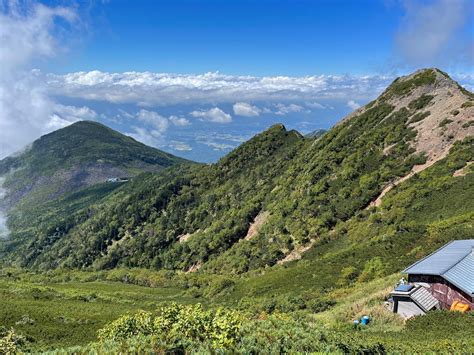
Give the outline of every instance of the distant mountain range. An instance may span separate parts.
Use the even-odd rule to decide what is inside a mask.
[[[213,165],[194,164],[146,146],[96,123],[82,122],[40,138],[25,153],[0,161],[0,175],[5,175],[11,236],[0,248],[4,263],[43,269],[62,267],[103,269],[121,266],[178,270],[189,272],[238,274],[279,265],[288,265],[285,288],[306,281],[309,276],[325,287],[347,284],[356,279],[370,279],[392,273],[450,240],[474,238],[474,178],[472,162],[474,158],[474,96],[437,69],[425,69],[397,79],[374,101],[352,113],[327,132],[316,131],[305,137],[278,124],[247,141]],[[279,279],[268,276],[260,280],[275,293],[280,286]],[[135,177],[127,183],[105,183],[109,177]],[[304,258],[305,264],[295,261]]]

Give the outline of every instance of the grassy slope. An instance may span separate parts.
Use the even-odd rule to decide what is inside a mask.
[[[52,349],[60,347],[85,344],[96,340],[97,330],[101,328],[107,323],[128,312],[135,312],[140,309],[149,310],[154,310],[160,302],[174,300],[184,304],[193,300],[189,297],[181,296],[182,290],[176,287],[164,288],[152,288],[115,282],[102,281],[98,282],[69,282],[63,283],[51,282],[44,279],[34,282],[30,281],[31,276],[22,275],[23,280],[5,276],[0,279],[0,325],[8,328],[13,327],[17,332],[33,337],[33,345],[35,349]]]
[[[461,351],[468,352],[474,350],[474,341],[470,335],[474,322],[474,314],[461,314],[445,312],[437,312],[405,322],[390,313],[382,304],[398,275],[392,275],[366,283],[330,291],[329,296],[338,300],[337,306],[320,313],[313,314],[306,310],[283,316],[279,322],[277,317],[275,322],[262,313],[258,316],[247,314],[248,324],[261,323],[259,329],[244,327],[244,334],[250,335],[249,331],[264,332],[257,337],[263,343],[288,342],[297,348],[303,344],[315,344],[307,347],[308,351],[324,348],[322,342],[332,345],[329,349],[342,351],[347,345],[353,350],[373,347],[380,343],[386,351],[399,353],[436,351],[457,352]],[[1,306],[0,311],[0,324],[7,327],[14,327],[16,331],[29,337],[28,347],[36,351],[41,350],[62,348],[74,345],[83,345],[97,340],[97,330],[124,313],[134,313],[140,309],[154,311],[163,302],[175,301],[185,303],[203,302],[203,300],[188,297],[182,288],[176,287],[149,288],[109,281],[94,281],[99,275],[92,273],[73,273],[69,275],[82,281],[60,281],[61,277],[68,278],[67,273],[57,273],[51,276],[20,273],[13,271],[11,277],[4,272],[0,279]],[[372,316],[371,324],[358,330],[353,329],[351,320],[367,314]],[[114,279],[113,275],[105,273],[99,277]],[[283,319],[300,319],[287,324]],[[149,340],[137,342],[142,346]],[[74,352],[87,350],[75,348]],[[212,301],[212,308],[217,304]]]

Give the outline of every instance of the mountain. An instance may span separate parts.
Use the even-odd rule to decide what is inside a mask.
[[[142,175],[98,202],[60,218],[48,219],[42,211],[31,222],[35,229],[20,228],[13,232],[5,260],[10,263],[44,269],[61,267],[102,269],[123,266],[174,270],[204,274],[246,274],[256,296],[268,297],[268,288],[274,293],[306,288],[322,290],[391,274],[431,251],[450,239],[472,238],[474,234],[474,176],[471,163],[474,157],[474,96],[437,69],[425,69],[397,79],[374,101],[352,113],[318,139],[307,139],[281,125],[274,126],[245,143],[215,164],[208,166],[177,166],[155,174]],[[257,278],[252,270],[262,270]]]
[[[3,186],[8,192],[4,205],[10,207],[17,204],[24,198],[38,200],[50,200],[63,194],[106,181],[109,177],[131,177],[145,171],[156,171],[186,161],[138,142],[133,139],[96,122],[80,121],[69,126],[41,137],[33,143],[24,151],[0,161],[0,176],[4,178]]]
[[[320,137],[325,133],[327,132],[327,130],[321,129],[317,129],[305,135],[306,138],[315,139],[316,139]]]

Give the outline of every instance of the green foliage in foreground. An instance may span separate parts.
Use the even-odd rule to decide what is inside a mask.
[[[303,353],[316,352],[377,354],[392,353],[420,353],[433,352],[468,353],[474,350],[474,342],[470,332],[474,323],[474,315],[435,311],[423,317],[418,317],[408,321],[405,329],[398,332],[372,331],[371,325],[360,328],[354,328],[348,324],[344,329],[334,330],[328,329],[304,314],[262,314],[258,317],[250,318],[244,314],[220,309],[216,311],[204,311],[200,305],[192,306],[179,306],[174,304],[161,308],[157,313],[143,312],[124,316],[109,324],[99,332],[99,341],[85,346],[68,348],[52,351],[51,354],[151,353],[155,354],[164,353],[182,354],[187,353],[272,353]]]
[[[86,281],[104,277],[105,273],[71,272],[69,277],[77,281],[63,281],[69,273],[56,271],[49,276],[43,275],[23,274],[12,272],[11,277],[17,281],[7,282],[1,277],[0,325],[4,325],[3,342],[33,353],[47,351],[57,354],[150,353],[216,352],[263,353],[325,352],[356,353],[367,351],[371,353],[394,352],[402,353],[447,352],[467,352],[474,347],[474,339],[469,335],[474,326],[474,314],[436,312],[404,322],[384,307],[383,303],[399,275],[332,290],[325,295],[307,294],[307,300],[316,304],[320,302],[321,307],[293,308],[289,296],[287,305],[265,311],[262,298],[248,299],[238,308],[233,307],[224,294],[212,300],[187,298],[180,288],[150,288],[109,281]],[[373,318],[368,327],[353,329],[352,320],[367,314]],[[324,299],[336,301],[336,305],[324,306]],[[203,302],[204,305],[185,305],[191,302]],[[130,269],[129,275],[138,274]],[[292,300],[301,292],[297,290]]]
[[[90,282],[85,275],[83,281],[59,281],[48,281],[47,277],[39,277],[35,279],[35,275],[14,274],[10,277],[0,277],[0,326],[4,326],[7,330],[14,328],[17,334],[26,335],[29,340],[29,346],[36,351],[52,349],[60,347],[86,344],[96,339],[97,330],[127,312],[134,313],[141,309],[148,311],[154,310],[163,302],[175,301],[183,304],[196,301],[183,294],[183,290],[177,287],[167,287],[153,288],[108,281],[93,281],[98,275],[89,275]],[[63,280],[68,279],[67,272],[62,272]],[[75,278],[72,274],[69,278]]]
[[[174,303],[169,306],[160,308],[156,317],[150,312],[140,312],[134,315],[125,315],[100,330],[98,334],[99,341],[103,342],[107,340],[122,341],[138,335],[148,335],[159,338],[161,342],[171,344],[173,349],[186,348],[186,342],[196,342],[208,344],[211,349],[220,349],[233,348],[241,336],[240,331],[244,322],[244,318],[233,311],[220,308],[214,311],[210,310],[204,310],[200,304],[189,306],[184,306]]]
[[[0,330],[0,354],[8,354],[6,355],[14,354],[20,351],[22,347],[26,346],[26,341],[25,337],[16,333],[14,329],[7,330],[6,328],[2,327]]]

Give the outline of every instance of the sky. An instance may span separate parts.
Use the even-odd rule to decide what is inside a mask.
[[[205,162],[214,162],[243,142],[275,123],[282,123],[305,134],[317,129],[328,129],[350,112],[375,98],[397,77],[425,67],[439,67],[470,90],[474,90],[474,2],[467,0],[324,0],[302,1],[251,0],[95,1],[0,1],[0,158],[22,150],[41,135],[80,120],[94,120],[107,125],[144,143],[189,159]]]

